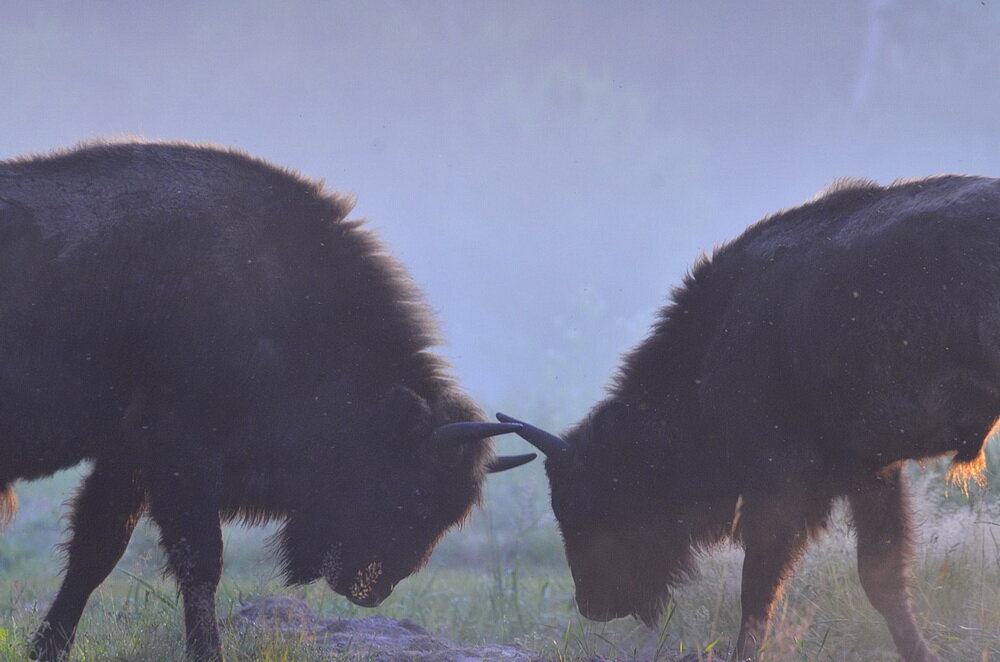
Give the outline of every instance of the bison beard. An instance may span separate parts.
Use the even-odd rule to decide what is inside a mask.
[[[518,429],[517,424],[486,424],[475,404],[459,390],[441,359],[426,351],[435,342],[431,320],[410,280],[372,234],[346,218],[351,200],[325,192],[320,185],[237,152],[180,144],[126,142],[90,145],[55,155],[0,161],[0,525],[16,510],[12,481],[39,478],[88,459],[93,465],[73,504],[64,581],[31,645],[32,658],[53,661],[67,654],[88,596],[115,567],[140,516],[147,513],[159,527],[168,570],[181,587],[189,657],[203,661],[222,657],[214,607],[222,566],[221,520],[234,518],[248,524],[285,520],[274,544],[289,583],[326,578],[332,588],[360,605],[376,605],[406,576],[420,568],[442,533],[464,518],[479,498],[484,473],[518,465],[533,456],[492,459],[488,437]]]
[[[900,655],[908,662],[936,661],[914,621],[907,588],[907,566],[911,553],[911,525],[902,468],[906,461],[952,455],[951,480],[979,480],[984,447],[1000,409],[1000,180],[945,176],[884,186],[858,181],[839,182],[810,203],[765,219],[697,264],[664,311],[649,337],[626,358],[608,397],[562,439],[526,424],[518,434],[546,453],[553,508],[561,529],[582,613],[598,620],[633,614],[650,623],[674,587],[692,571],[693,552],[730,540],[743,545],[742,622],[735,648],[737,659],[755,655],[765,639],[770,618],[785,583],[811,539],[824,529],[833,501],[846,499],[857,535],[858,572],[867,597],[885,619]]]

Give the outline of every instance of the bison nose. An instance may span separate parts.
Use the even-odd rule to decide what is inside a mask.
[[[348,594],[346,597],[354,604],[362,607],[371,608],[379,606],[388,595],[378,595],[373,592],[361,597]]]
[[[377,607],[386,599],[390,596],[395,587],[396,582],[380,585],[375,585],[370,587],[366,593],[359,595],[349,591],[346,597],[353,603],[359,606],[370,608]]]
[[[594,621],[605,622],[628,614],[628,611],[619,613],[609,605],[601,604],[599,602],[577,594],[576,601],[580,613],[586,618]]]

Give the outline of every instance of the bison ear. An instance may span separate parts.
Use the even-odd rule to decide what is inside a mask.
[[[376,426],[387,436],[393,438],[403,438],[413,431],[422,427],[429,427],[432,419],[432,413],[430,407],[424,398],[410,388],[401,385],[397,385],[392,387],[386,395],[381,398],[378,408]]]

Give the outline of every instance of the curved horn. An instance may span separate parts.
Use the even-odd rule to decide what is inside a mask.
[[[442,444],[460,444],[480,440],[497,435],[520,431],[522,425],[518,423],[457,422],[444,425],[437,428],[431,433],[431,440],[435,445]]]
[[[508,470],[530,462],[538,456],[534,453],[509,456],[497,456],[487,465],[486,470],[489,473],[495,473]]]
[[[533,445],[550,458],[569,458],[573,447],[564,440],[539,428],[523,422],[501,413],[496,413],[497,419],[505,423],[519,424],[523,427],[516,431],[518,435]]]

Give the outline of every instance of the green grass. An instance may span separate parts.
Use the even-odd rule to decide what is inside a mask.
[[[263,542],[268,530],[226,528],[226,571],[217,602],[228,660],[328,660],[307,638],[249,627],[230,617],[243,601],[265,595],[288,595],[305,600],[321,617],[359,617],[380,613],[391,618],[411,618],[438,634],[463,643],[517,643],[552,660],[580,660],[599,655],[610,658],[672,659],[680,654],[714,649],[725,654],[738,631],[740,551],[725,548],[702,558],[700,577],[677,593],[657,632],[626,618],[604,625],[583,620],[575,611],[571,581],[547,501],[547,489],[540,465],[490,478],[487,503],[464,529],[447,536],[426,569],[402,583],[393,596],[375,611],[354,607],[319,583],[292,590],[281,585]],[[912,471],[919,532],[912,596],[926,636],[945,661],[1000,660],[1000,509],[986,492],[969,499],[946,490],[940,467],[930,466]],[[841,515],[804,560],[775,616],[773,631],[760,659],[785,661],[897,660],[887,629],[861,592],[854,566],[853,536]],[[139,529],[119,568],[91,599],[74,648],[73,660],[182,660],[182,626],[175,586],[160,576],[161,559],[154,529],[145,525]],[[58,586],[59,557],[52,547],[61,537],[59,515],[77,477],[70,471],[47,481],[17,486],[23,510],[0,541],[0,660],[24,660],[26,643]]]

